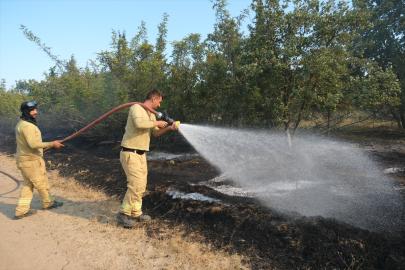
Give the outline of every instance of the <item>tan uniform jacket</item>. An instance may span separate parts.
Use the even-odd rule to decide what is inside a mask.
[[[128,148],[140,150],[149,151],[150,137],[152,133],[155,137],[155,132],[160,128],[156,127],[153,127],[153,122],[157,120],[154,114],[150,113],[139,104],[134,104],[136,105],[131,106],[128,116],[127,123],[125,129],[125,133],[122,141],[121,146]]]
[[[40,159],[43,155],[43,148],[50,147],[54,146],[52,142],[42,142],[41,132],[38,127],[33,124],[23,120],[20,120],[17,124],[15,129],[17,146],[16,159],[18,161],[31,161]]]

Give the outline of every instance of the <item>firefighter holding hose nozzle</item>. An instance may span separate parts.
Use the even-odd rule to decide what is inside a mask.
[[[155,115],[139,104],[134,104],[130,109],[124,134],[121,145],[120,160],[127,178],[127,190],[118,214],[117,218],[124,226],[129,228],[134,226],[135,222],[146,222],[151,220],[151,217],[142,213],[142,197],[146,189],[147,179],[147,165],[145,152],[149,150],[150,138],[151,134],[156,137],[162,135],[171,130],[178,130],[178,122],[174,122],[170,118],[171,125],[166,121],[157,121]],[[163,97],[162,93],[158,89],[153,89],[147,94],[146,101],[142,104],[154,110],[159,107]]]
[[[23,182],[18,204],[15,211],[15,219],[19,219],[36,214],[37,210],[33,209],[30,210],[30,204],[33,197],[33,189],[36,188],[43,202],[43,208],[47,210],[62,206],[64,203],[55,201],[53,197],[49,193],[49,185],[45,167],[45,163],[43,159],[43,148],[48,147],[59,148],[64,146],[59,141],[47,142],[42,142],[41,132],[37,126],[37,104],[34,100],[29,102],[23,102],[20,107],[22,114],[20,120],[17,124],[15,129],[17,148],[16,157],[15,155],[17,166],[22,174],[24,180]]]

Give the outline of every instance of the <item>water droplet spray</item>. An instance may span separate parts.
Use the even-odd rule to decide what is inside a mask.
[[[244,130],[193,125],[181,124],[180,131],[184,136],[203,157],[238,185],[250,190],[264,205],[292,215],[297,213],[304,216],[321,216],[327,218],[334,218],[352,225],[373,231],[392,232],[399,229],[401,216],[403,212],[403,202],[399,193],[393,189],[393,182],[381,172],[376,163],[361,150],[351,144],[313,136],[293,137],[291,146],[285,134],[273,133],[266,131]]]

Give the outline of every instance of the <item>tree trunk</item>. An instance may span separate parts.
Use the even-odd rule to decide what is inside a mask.
[[[405,109],[401,109],[400,114],[401,121],[402,123],[402,127],[401,131],[404,132],[405,124]]]
[[[375,111],[373,118],[373,129],[375,126],[376,117],[376,113]]]
[[[392,114],[394,118],[397,122],[398,127],[399,131],[400,129],[401,131],[404,126],[403,125],[405,122],[404,123],[405,117],[404,112],[402,111],[400,112],[400,116],[397,115],[392,107],[393,106],[389,106],[391,114]],[[401,122],[402,119],[402,124]]]
[[[302,119],[302,114],[304,110],[306,102],[304,101],[301,107],[297,120],[293,129],[293,131],[292,135],[295,136],[297,130]]]
[[[330,108],[329,107],[327,113],[328,120],[327,121],[327,135],[329,138],[330,128],[331,112]]]
[[[289,128],[289,122],[286,122],[285,125],[285,131],[287,136],[287,140],[289,147],[292,147],[291,138]]]

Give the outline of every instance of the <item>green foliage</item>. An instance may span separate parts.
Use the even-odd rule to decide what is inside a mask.
[[[400,96],[400,102],[393,106],[391,112],[393,116],[397,121],[400,129],[405,127],[405,37],[405,15],[404,17],[405,4],[405,0],[357,0],[353,2],[354,6],[368,10],[371,14],[370,22],[372,23],[372,27],[360,31],[360,35],[356,43],[357,47],[364,52],[362,56],[378,63],[378,65],[385,69],[389,69],[397,76],[401,89]]]
[[[249,86],[258,98],[256,108],[267,121],[268,125],[283,123],[287,131],[290,127],[290,123],[294,122],[294,127],[297,128],[304,114],[314,111],[333,111],[344,102],[343,97],[353,90],[346,85],[354,71],[349,64],[357,61],[353,56],[352,40],[356,37],[356,29],[367,27],[368,14],[364,11],[350,9],[346,3],[329,1],[323,2],[308,0],[306,1],[294,1],[293,12],[286,13],[278,1],[257,1],[252,5],[256,15],[255,25],[251,29],[251,36],[247,46],[247,53],[244,59],[246,70],[249,75],[248,82]]]
[[[112,30],[111,49],[97,53],[98,63],[90,61],[85,68],[78,67],[74,55],[68,60],[60,61],[42,41],[25,27],[21,26],[25,36],[36,44],[56,62],[40,83],[34,80],[17,81],[14,89],[6,91],[2,85],[0,116],[11,117],[17,114],[20,103],[26,99],[35,99],[39,104],[41,113],[54,116],[47,126],[62,126],[76,129],[82,127],[118,105],[133,101],[143,102],[147,92],[154,88],[161,89],[164,95],[162,107],[167,109],[171,117],[185,122],[229,126],[252,126],[279,127],[296,132],[302,120],[327,117],[329,130],[331,115],[356,110],[369,110],[375,113],[386,107],[398,119],[405,121],[405,96],[403,76],[405,72],[404,41],[405,22],[403,14],[404,0],[356,0],[352,7],[343,1],[298,0],[281,2],[277,0],[253,0],[251,6],[249,33],[242,33],[241,26],[248,13],[245,9],[238,17],[231,17],[226,8],[228,4],[226,0],[212,0],[216,20],[213,30],[204,41],[198,33],[189,34],[181,40],[171,42],[173,49],[170,59],[166,58],[168,14],[164,13],[159,26],[155,46],[148,42],[145,22],[141,21],[137,34],[130,39],[123,33]],[[114,115],[96,129],[107,139],[120,139],[126,119],[126,111]]]
[[[201,122],[222,125],[237,125],[242,111],[238,103],[243,102],[240,98],[240,87],[237,76],[239,61],[243,39],[240,30],[242,16],[238,18],[232,18],[226,8],[227,2],[218,0],[213,2],[216,15],[216,21],[213,34],[209,34],[206,41],[202,43],[200,34],[190,34],[182,40],[173,42],[173,52],[165,88],[169,94],[169,108],[173,109],[178,117],[188,122]]]
[[[144,22],[142,22],[137,35],[133,37],[130,43],[127,42],[126,33],[117,33],[113,29],[111,45],[112,51],[103,51],[98,54],[98,59],[106,71],[110,71],[126,89],[121,89],[120,96],[122,99],[133,98],[137,101],[143,101],[143,98],[149,90],[158,87],[165,76],[164,69],[166,61],[163,55],[163,51],[166,46],[166,40],[167,32],[166,27],[168,15],[166,13],[163,17],[163,21],[159,26],[159,35],[157,41],[157,48],[147,42],[146,38],[147,30]]]
[[[6,91],[4,78],[2,80],[0,86],[0,116],[2,119],[5,118],[16,117],[21,114],[20,109],[20,107],[21,103],[25,101],[27,97],[24,93],[22,93],[15,89],[9,90],[11,91]]]
[[[26,93],[18,91],[18,89],[12,89],[8,91],[6,89],[6,83],[3,78],[0,83],[0,129],[3,130],[12,130],[17,121],[19,115],[21,115],[20,108],[21,103],[27,100]]]

